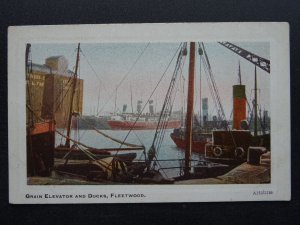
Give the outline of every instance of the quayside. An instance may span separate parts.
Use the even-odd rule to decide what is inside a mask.
[[[128,133],[120,139],[96,128],[93,124],[81,117],[80,106],[82,102],[78,103],[80,88],[79,67],[81,48],[79,43],[77,47],[76,62],[74,72],[70,71],[68,94],[68,112],[66,116],[66,132],[56,128],[55,119],[55,98],[53,92],[55,88],[55,83],[50,73],[44,84],[42,108],[42,115],[36,115],[32,107],[32,91],[27,84],[27,108],[27,146],[28,184],[150,184],[176,184],[259,183],[270,183],[270,133],[266,130],[260,135],[257,128],[258,120],[258,109],[256,71],[255,65],[255,80],[253,108],[254,118],[249,125],[247,120],[246,107],[247,101],[240,74],[240,83],[233,86],[233,123],[227,120],[213,76],[207,52],[203,43],[189,42],[180,43],[168,65],[175,65],[171,77],[160,112],[156,115],[149,116],[147,124],[142,126],[141,130],[148,128],[153,131],[150,145],[146,147],[142,144],[134,144],[127,140],[130,134],[137,130],[141,121],[145,122],[143,111],[148,103],[151,112],[152,99],[157,87],[160,83],[160,79],[144,105],[140,104],[138,113],[117,115],[111,121],[118,122],[125,122],[127,126],[119,125],[115,129],[124,130]],[[205,120],[201,115],[197,126],[195,116],[195,80],[197,53],[207,69],[209,81],[217,108],[218,116],[212,121]],[[183,77],[185,60],[188,60],[188,85],[186,103],[186,111],[181,121],[172,119],[172,112],[179,84],[179,79]],[[79,140],[78,121],[80,117],[87,127],[98,135],[114,143],[119,147],[92,147]],[[167,150],[163,142],[166,137],[172,140],[182,149],[184,154],[180,157],[160,158],[161,153]],[[30,51],[29,43],[26,49],[26,79],[30,82],[31,76],[29,55]],[[55,146],[55,134],[60,135],[65,142]],[[180,172],[176,175],[171,177],[166,175],[166,170],[176,170]],[[207,111],[204,103],[201,114],[207,116]],[[197,158],[192,158],[193,152],[200,153]],[[165,131],[171,128],[175,128],[171,134]],[[164,162],[170,162],[170,166],[163,166]],[[115,126],[108,120],[113,131]],[[249,130],[252,123],[255,130]],[[61,60],[61,58],[53,58],[49,60]]]

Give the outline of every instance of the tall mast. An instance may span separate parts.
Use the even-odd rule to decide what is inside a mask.
[[[201,48],[199,44],[199,52],[198,50],[200,60],[198,61],[200,61],[199,76],[199,82],[200,84],[199,89],[199,93],[200,99],[199,97],[200,101],[199,99],[200,103],[199,101],[200,113],[199,117],[200,119],[199,118],[200,128],[202,125],[201,120],[202,122],[202,82],[201,78],[202,80],[201,71],[201,56],[203,53],[202,49]]]
[[[100,96],[101,87],[99,86],[98,98],[97,105],[97,110],[95,116],[97,116],[99,112]]]
[[[239,85],[242,85],[241,75],[240,62],[239,60],[239,68],[238,73],[239,81]]]
[[[186,136],[185,134],[186,139],[185,160],[184,174],[185,176],[189,176],[191,167],[191,159],[192,139],[192,126],[193,120],[194,96],[194,83],[195,63],[195,42],[191,42],[190,45],[190,54],[189,71],[188,92],[187,107],[186,128]]]
[[[117,95],[118,87],[116,87],[115,97],[114,108],[114,116],[116,114],[117,100]]]
[[[131,110],[133,115],[133,110],[134,112],[133,107],[133,100],[132,96],[133,98],[132,93],[132,86],[130,85],[131,99]]]
[[[254,117],[254,135],[256,138],[257,134],[257,122],[258,118],[257,113],[258,115],[257,108],[257,78],[256,65],[255,67],[255,80],[254,95],[255,93],[254,99],[255,97],[254,104],[254,114],[255,112]]]
[[[29,56],[30,52],[31,44],[27,43],[26,45],[25,58],[25,70],[26,82],[27,88],[26,86],[27,93],[26,104],[30,106],[31,102],[31,98],[29,86],[29,64],[28,66],[29,60]],[[32,112],[28,110],[27,117],[27,123],[31,125],[33,125],[33,121]]]
[[[68,121],[67,132],[67,136],[65,146],[69,148],[70,146],[70,137],[72,122],[73,108],[73,104],[75,92],[76,87],[77,83],[77,75],[79,60],[80,47],[80,43],[78,43],[77,54],[75,69],[73,80],[73,85],[72,89],[70,105]]]

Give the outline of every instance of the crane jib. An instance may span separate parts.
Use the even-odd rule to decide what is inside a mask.
[[[217,42],[220,44],[234,52],[252,63],[265,71],[269,73],[270,73],[270,60],[264,58],[256,55],[248,51],[233,44],[229,42]]]

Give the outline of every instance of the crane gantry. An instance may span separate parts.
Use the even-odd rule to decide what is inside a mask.
[[[270,60],[264,58],[254,54],[244,49],[229,42],[217,42],[220,44],[234,52],[252,63],[265,71],[269,73],[270,73]]]

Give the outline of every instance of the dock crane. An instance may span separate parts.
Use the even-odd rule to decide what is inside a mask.
[[[254,123],[254,134],[252,137],[249,126],[242,127],[241,122],[247,118],[246,113],[246,101],[245,85],[242,85],[241,79],[240,66],[239,67],[239,85],[233,85],[233,124],[234,130],[224,131],[213,131],[212,143],[206,144],[205,149],[205,158],[214,162],[219,162],[233,165],[235,164],[239,164],[246,161],[250,162],[254,157],[258,158],[268,149],[270,149],[270,133],[265,133],[264,129],[262,134],[258,134],[258,124],[257,83],[257,67],[258,67],[270,74],[270,60],[265,59],[233,44],[229,42],[217,42],[242,57],[253,64],[254,64],[254,98],[253,102],[254,118],[253,125]],[[240,134],[246,134],[250,137],[244,139]],[[233,144],[223,147],[232,140]],[[239,130],[248,130],[247,133],[240,132]],[[249,102],[248,105],[250,109]]]
[[[220,44],[249,61],[255,65],[255,76],[254,87],[255,85],[254,91],[255,95],[254,106],[254,113],[255,111],[254,120],[254,135],[256,138],[257,134],[257,122],[258,118],[257,111],[257,76],[256,67],[258,67],[269,73],[270,73],[270,60],[265,59],[250,52],[233,44],[229,42],[217,42]]]
[[[270,60],[264,58],[256,55],[244,49],[233,44],[229,42],[217,42],[220,44],[229,49],[235,53],[239,55],[252,63],[265,71],[269,73],[270,73]]]

